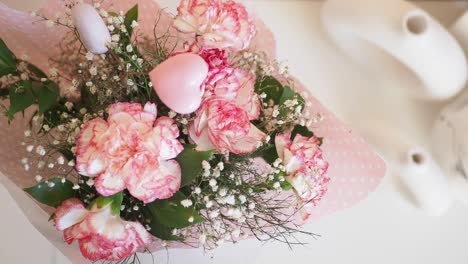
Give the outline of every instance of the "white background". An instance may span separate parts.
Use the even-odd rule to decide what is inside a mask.
[[[311,240],[309,245],[289,250],[285,245],[269,243],[263,246],[255,241],[244,241],[237,245],[226,245],[212,253],[205,254],[199,250],[176,250],[155,254],[155,263],[254,263],[258,264],[301,263],[404,263],[468,263],[468,209],[457,204],[443,217],[429,217],[406,204],[392,186],[392,175],[387,175],[378,190],[366,200],[355,207],[324,218],[307,226],[308,230],[323,235],[319,240]],[[245,3],[253,10],[269,25],[276,36],[280,60],[286,60],[294,75],[298,76],[324,104],[352,126],[371,117],[368,113],[379,113],[382,119],[389,119],[410,115],[406,112],[394,113],[399,109],[410,109],[414,103],[404,100],[386,103],[391,105],[395,110],[391,113],[381,110],[378,105],[386,98],[371,98],[372,93],[368,91],[384,88],[369,80],[335,50],[325,37],[319,22],[320,1],[274,1],[252,0]],[[4,189],[0,187],[0,263],[29,263],[40,264],[69,263],[27,222]],[[446,25],[450,25],[464,8],[468,8],[468,1],[451,2],[441,1],[437,2],[417,2]],[[408,132],[419,136],[414,140],[427,141],[427,127],[438,107],[434,105],[416,106],[417,117],[423,129]],[[175,0],[162,0],[160,4],[174,10]],[[1,0],[7,2],[29,2],[16,0]],[[152,263],[150,258],[144,258],[144,263]],[[401,129],[405,129],[404,123]]]

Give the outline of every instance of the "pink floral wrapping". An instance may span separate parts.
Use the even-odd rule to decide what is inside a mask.
[[[327,176],[331,179],[328,191],[321,202],[313,210],[311,216],[312,221],[318,218],[352,206],[362,200],[377,187],[386,170],[385,162],[372,150],[368,144],[324,107],[314,97],[310,96],[306,99],[312,103],[312,112],[319,113],[324,117],[323,121],[310,128],[317,136],[325,138],[323,147],[324,157],[330,164]],[[62,39],[67,29],[59,27],[48,28],[43,22],[39,22],[27,13],[11,9],[0,2],[0,36],[19,58],[26,53],[31,62],[41,68],[44,72],[48,72],[48,59],[59,53],[58,45]],[[23,132],[26,124],[21,122],[19,117],[10,127],[5,117],[0,118],[0,178],[32,223],[67,256],[76,259],[80,254],[74,254],[71,247],[60,246],[60,232],[52,232],[37,220],[32,219],[35,208],[31,206],[34,202],[26,202],[24,195],[15,186],[20,188],[29,187],[35,184],[34,176],[25,172],[20,162],[25,152],[24,147],[20,145],[23,139]],[[153,26],[161,10],[155,2],[150,0],[136,0],[112,1],[106,0],[101,4],[109,9],[126,11],[138,2],[139,7],[139,18],[140,32],[152,37],[153,33]],[[275,57],[275,43],[273,35],[260,19],[256,19],[257,33],[249,49],[266,51],[271,57]],[[63,2],[58,0],[51,0],[46,8],[39,12],[53,18],[58,11],[63,10]],[[171,18],[164,12],[159,25],[163,32],[171,22]],[[306,92],[306,88],[297,81],[295,87]],[[39,216],[47,218],[46,213]]]

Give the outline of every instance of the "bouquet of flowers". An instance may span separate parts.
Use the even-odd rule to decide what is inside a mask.
[[[311,217],[329,188],[332,161],[324,155],[323,144],[329,139],[313,133],[324,121],[325,111],[314,111],[313,101],[294,79],[288,76],[287,67],[271,58],[273,52],[260,49],[265,38],[244,6],[232,0],[182,0],[174,18],[161,11],[154,11],[152,18],[140,16],[148,13],[149,3],[136,4],[126,9],[119,9],[111,3],[68,2],[52,9],[65,11],[54,15],[47,11],[30,14],[35,26],[54,30],[60,39],[48,53],[21,55],[8,43],[7,33],[0,33],[0,97],[4,98],[2,108],[9,122],[15,124],[21,113],[30,118],[23,145],[28,155],[20,159],[26,173],[33,173],[36,184],[23,190],[51,212],[51,221],[67,243],[77,242],[83,256],[92,261],[98,260],[132,262],[135,252],[180,244],[212,249],[227,241],[235,242],[252,236],[260,240],[273,239],[290,244],[295,233],[315,235],[300,228],[301,224]],[[373,164],[380,164],[369,175],[381,178],[384,167],[376,156]],[[349,133],[345,133],[350,142],[361,144]]]

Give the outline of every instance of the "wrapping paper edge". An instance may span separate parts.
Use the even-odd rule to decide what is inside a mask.
[[[26,194],[23,190],[18,187],[9,179],[0,172],[0,182],[10,196],[15,202],[23,215],[33,227],[39,231],[39,233],[64,255],[71,263],[90,263],[81,254],[77,245],[75,244],[69,245],[62,240],[62,233],[57,231],[52,224],[48,221],[49,217],[45,211],[37,205],[37,203]]]

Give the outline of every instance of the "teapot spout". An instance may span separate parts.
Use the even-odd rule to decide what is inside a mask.
[[[377,149],[389,166],[391,174],[391,181],[396,192],[400,194],[401,198],[413,206],[422,210],[429,215],[436,216],[441,215],[446,212],[451,205],[454,197],[451,193],[449,179],[444,173],[429,151],[424,147],[415,143],[408,135],[401,131],[397,130],[385,123],[372,122],[373,126],[362,127],[361,131],[366,139]]]
[[[430,28],[429,25],[429,19],[426,14],[418,10],[411,10],[404,15],[402,20],[402,24],[403,32],[408,35],[411,36],[422,36],[422,35],[427,33]]]

